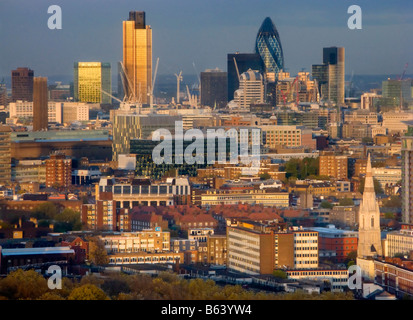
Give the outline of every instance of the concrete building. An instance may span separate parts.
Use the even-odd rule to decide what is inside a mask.
[[[402,180],[401,167],[379,167],[375,168],[372,168],[372,172],[374,177],[380,184],[384,191],[386,187],[396,186],[395,185]]]
[[[14,119],[22,119],[33,120],[33,101],[23,101],[19,100],[9,104],[9,118]],[[62,118],[63,114],[62,113],[63,103],[59,102],[48,101],[47,106],[48,104],[48,110],[47,114],[49,123],[62,123]]]
[[[413,250],[413,226],[408,224],[404,224],[400,230],[394,231],[387,233],[385,244],[384,253],[385,256],[390,258],[395,257],[396,254],[401,254],[409,256]]]
[[[307,128],[303,126],[273,125],[266,125],[264,126],[258,126],[261,130],[262,134],[262,141],[265,146],[271,149],[273,149],[279,146],[295,147],[302,146],[313,149],[316,149],[316,141],[312,135],[312,130]]]
[[[250,69],[240,75],[239,89],[235,91],[233,100],[240,111],[249,111],[250,105],[253,103],[264,103],[264,88],[263,77],[258,70],[252,70]]]
[[[402,158],[402,165],[401,169],[402,179],[402,221],[408,224],[413,222],[413,157],[413,123],[410,121],[407,133],[402,138],[402,146],[401,150]]]

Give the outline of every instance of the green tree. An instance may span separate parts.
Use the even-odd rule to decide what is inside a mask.
[[[379,181],[374,178],[373,177],[374,189],[376,194],[384,194],[384,191],[379,182]],[[365,178],[366,177],[363,177],[360,182],[359,188],[359,192],[362,193],[364,192]]]
[[[92,284],[87,284],[85,285],[84,285],[74,289],[71,293],[68,298],[68,300],[109,300],[109,299],[103,290],[96,286]]]
[[[325,200],[321,202],[320,207],[326,209],[331,209],[335,206],[333,204],[328,201]]]
[[[49,202],[44,202],[33,209],[33,216],[37,218],[38,219],[54,219],[57,213],[57,209],[55,205],[53,203]]]
[[[273,271],[273,276],[277,278],[283,279],[287,279],[288,277],[287,273],[280,269],[277,269]]]
[[[401,197],[397,195],[394,195],[389,198],[391,199],[385,200],[383,202],[383,207],[392,208],[401,208],[402,203],[401,198]]]
[[[267,180],[271,178],[271,175],[268,173],[266,172],[260,175],[260,180]]]
[[[76,230],[76,231],[81,230],[82,226],[81,220],[80,213],[75,211],[71,209],[66,208],[60,213],[55,215],[55,221],[57,222],[55,226],[55,231],[58,232],[65,232],[69,231]]]

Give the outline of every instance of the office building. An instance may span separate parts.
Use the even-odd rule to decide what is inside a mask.
[[[227,72],[224,72],[217,68],[218,69],[208,69],[201,73],[201,106],[208,106],[212,108],[224,108],[228,101],[228,94],[227,83],[228,81],[227,76]]]
[[[274,82],[278,79],[278,73],[284,69],[284,59],[282,47],[279,35],[277,30],[271,19],[272,18],[267,17],[263,22],[258,32],[256,39],[255,49],[255,53],[259,54],[262,62],[267,79]]]
[[[251,104],[256,103],[264,103],[264,86],[263,77],[258,70],[252,70],[250,69],[240,75],[239,89],[235,91],[234,96],[234,101],[239,110],[243,110],[249,112]]]
[[[339,106],[344,105],[345,91],[345,49],[342,47],[330,47],[326,48],[323,48],[323,65],[313,65],[312,67],[313,79],[316,79],[318,84],[320,93],[322,96],[324,101],[329,101]]]
[[[48,95],[47,82],[47,78],[43,77],[35,77],[33,81],[33,131],[40,131],[48,129]]]
[[[22,100],[23,101],[33,101],[33,85],[34,71],[28,68],[18,68],[12,71],[12,101]]]
[[[147,104],[149,101],[148,93],[152,84],[152,30],[150,26],[146,24],[145,12],[130,11],[128,20],[123,22],[123,56],[122,81],[126,97],[132,101]]]
[[[309,148],[316,149],[316,140],[312,136],[312,130],[302,126],[276,125],[259,126],[262,131],[262,143],[270,149],[274,149],[280,146],[292,147],[296,147],[303,146]]]
[[[401,254],[406,256],[410,256],[413,251],[413,225],[409,224],[403,224],[400,230],[394,231],[387,233],[386,238],[384,249],[384,256],[393,258],[397,254]]]
[[[65,155],[57,153],[51,155],[50,159],[46,160],[46,187],[56,187],[54,186],[62,187],[67,187],[71,185],[72,179],[72,171],[71,173],[72,165],[72,159],[67,159]]]
[[[6,126],[0,125],[0,185],[8,184],[11,180],[11,139],[10,137],[11,131],[10,127]]]
[[[235,53],[227,55],[227,65],[228,87],[228,101],[234,100],[234,94],[237,89],[239,89],[239,76],[250,69],[253,70],[258,70],[259,74],[264,72],[264,67],[261,58],[259,54],[243,53]]]
[[[112,157],[113,161],[118,161],[118,154],[126,154],[135,153],[130,151],[130,139],[149,139],[153,131],[162,128],[168,130],[173,133],[175,129],[175,122],[180,120],[181,116],[157,115],[149,115],[127,114],[114,115],[113,128],[113,153]]]
[[[112,100],[109,94],[112,95],[111,72],[111,67],[110,63],[94,62],[74,62],[74,100],[78,102],[98,103],[105,104],[110,104]]]
[[[409,124],[407,133],[402,138],[402,146],[401,150],[402,156],[402,214],[402,219],[403,223],[413,223],[413,124],[411,121]]]

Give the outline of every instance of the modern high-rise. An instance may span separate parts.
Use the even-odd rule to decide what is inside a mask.
[[[8,184],[11,180],[11,141],[10,134],[11,136],[11,131],[10,127],[6,126],[0,125],[0,185]]]
[[[261,73],[265,72],[264,71],[264,66],[261,59],[260,55],[255,53],[235,53],[227,55],[227,66],[228,88],[228,101],[234,100],[234,93],[239,87],[239,82],[238,73],[240,75],[248,70],[248,69],[257,70]]]
[[[201,73],[201,106],[208,106],[212,108],[216,107],[219,108],[224,108],[228,102],[227,93],[228,95],[227,86],[227,73],[219,69],[208,69]]]
[[[14,102],[18,100],[27,101],[33,101],[33,85],[34,71],[28,68],[18,68],[12,71],[12,101]]]
[[[124,92],[127,98],[135,102],[139,102],[143,104],[149,103],[149,98],[148,94],[152,81],[152,30],[150,26],[146,25],[145,16],[145,12],[135,11],[131,11],[129,14],[129,18],[127,21],[123,21],[123,63],[124,69],[122,73],[122,80],[124,87]]]
[[[325,101],[327,100],[337,105],[343,105],[345,96],[345,49],[342,47],[330,47],[326,48],[323,48],[323,65],[312,65],[313,79],[317,80],[319,87],[320,93]]]
[[[111,81],[111,67],[110,63],[94,62],[74,62],[74,97],[75,101],[82,102],[94,103],[111,104],[111,97],[107,94],[112,94]]]
[[[402,218],[403,223],[413,223],[413,122],[410,122],[409,124],[407,133],[402,138],[402,144],[401,148],[402,158]]]
[[[381,239],[380,220],[380,211],[375,192],[374,187],[370,155],[370,153],[368,156],[365,181],[363,196],[359,211],[359,236],[357,254],[357,258],[366,259],[373,258],[377,256],[382,256],[383,254]]]
[[[257,53],[260,55],[262,62],[265,68],[265,72],[268,78],[274,81],[278,78],[278,73],[284,69],[284,59],[282,47],[279,35],[277,30],[270,17],[266,17],[259,30],[256,38],[255,51]]]
[[[48,98],[47,77],[35,77],[33,83],[33,131],[47,130],[48,126]]]

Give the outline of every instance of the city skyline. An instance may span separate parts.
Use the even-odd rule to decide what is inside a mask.
[[[363,11],[363,30],[348,30],[347,21],[350,16],[347,11],[352,2],[344,1],[338,5],[319,0],[308,4],[298,0],[288,3],[261,1],[250,3],[246,1],[211,2],[194,4],[185,0],[169,3],[164,1],[142,2],[123,1],[115,5],[109,2],[96,7],[96,1],[86,1],[80,9],[80,2],[55,1],[62,9],[62,30],[48,30],[47,25],[49,15],[46,10],[51,4],[45,1],[38,1],[34,4],[26,1],[13,2],[6,0],[0,4],[0,40],[9,44],[4,48],[0,65],[0,75],[7,77],[12,69],[23,65],[35,70],[37,76],[71,75],[73,61],[109,61],[113,67],[122,59],[122,21],[126,19],[128,11],[146,11],[146,22],[153,28],[153,59],[160,58],[158,74],[173,74],[182,70],[184,75],[197,74],[206,69],[217,68],[226,71],[226,54],[236,52],[253,53],[256,35],[262,22],[267,16],[272,19],[279,33],[283,47],[287,72],[295,73],[303,69],[310,71],[311,65],[319,63],[323,47],[337,46],[346,48],[346,73],[365,74],[400,74],[413,48],[411,38],[413,23],[408,21],[411,4],[404,1],[395,1],[389,4],[384,1],[375,1],[374,5],[364,2],[358,3]],[[17,15],[25,19],[16,19]]]

